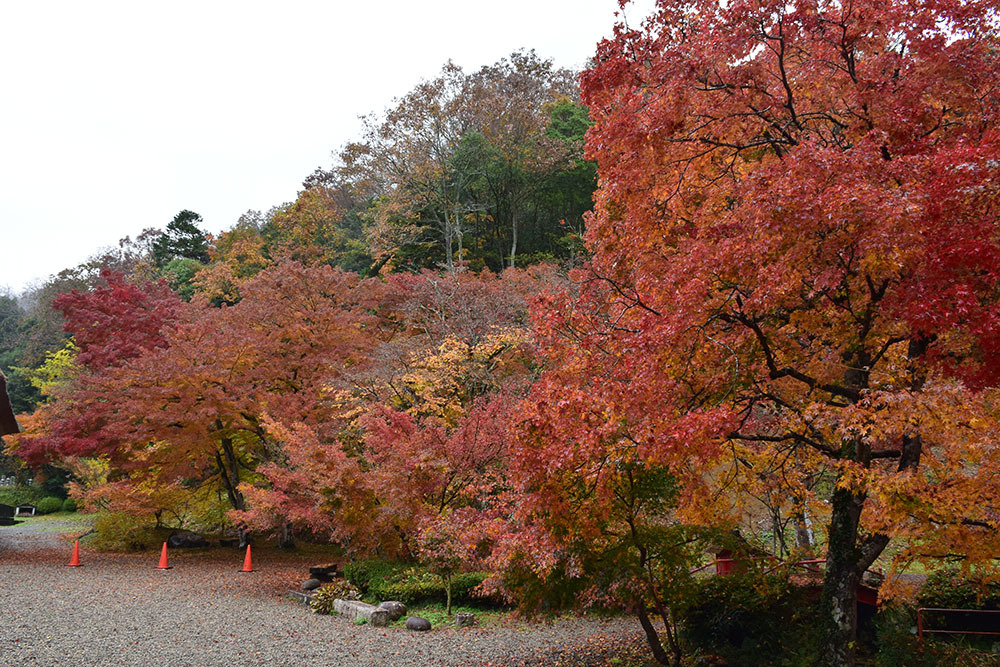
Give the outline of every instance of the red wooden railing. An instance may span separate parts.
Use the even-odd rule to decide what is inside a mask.
[[[977,610],[942,608],[917,608],[917,620],[918,638],[922,641],[924,634],[958,634],[992,636],[1000,636],[1000,611],[994,610]],[[937,613],[949,613],[955,615],[960,614],[964,616],[984,616],[988,618],[992,617],[996,619],[991,630],[957,630],[928,628],[924,627],[924,616],[926,612]]]

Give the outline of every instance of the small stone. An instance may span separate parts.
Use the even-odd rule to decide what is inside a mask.
[[[406,622],[406,628],[410,630],[419,631],[429,631],[431,628],[431,624],[427,619],[416,616],[409,616]]]
[[[378,606],[379,609],[387,610],[391,622],[397,621],[405,615],[407,610],[405,604],[398,601],[383,601]]]
[[[475,615],[467,612],[460,612],[455,615],[455,627],[457,628],[472,627],[475,623]]]
[[[315,589],[321,586],[323,582],[316,578],[312,578],[305,581],[301,584],[301,589],[306,591],[310,591]]]

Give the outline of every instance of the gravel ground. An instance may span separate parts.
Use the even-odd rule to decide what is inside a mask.
[[[311,560],[262,550],[254,554],[255,573],[239,573],[243,554],[225,550],[197,553],[170,552],[170,570],[157,571],[158,554],[97,554],[81,549],[82,568],[68,568],[72,537],[60,532],[80,528],[78,524],[29,519],[14,527],[0,527],[0,666],[58,666],[139,665],[146,667],[193,667],[266,665],[602,665],[628,647],[641,647],[641,633],[635,620],[625,618],[608,620],[565,618],[552,623],[519,623],[462,630],[439,628],[423,634],[399,628],[379,629],[354,625],[342,618],[313,615],[305,606],[282,597],[282,592],[300,582]]]

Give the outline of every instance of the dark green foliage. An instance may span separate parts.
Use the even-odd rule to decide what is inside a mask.
[[[574,141],[582,143],[585,137],[585,133],[591,124],[588,108],[584,105],[567,98],[562,98],[554,104],[550,113],[550,124],[547,132],[549,136],[559,138],[565,141]]]
[[[44,495],[39,487],[31,486],[12,486],[10,487],[0,487],[0,504],[5,504],[13,506],[24,504],[30,504],[37,505]]]
[[[27,365],[25,361],[30,320],[11,295],[0,295],[0,371],[7,377],[7,391],[15,415],[32,411],[40,398],[40,394],[21,373],[17,372],[17,367]],[[1,467],[0,472],[4,472]]]
[[[77,512],[77,503],[74,498],[68,497],[63,501],[62,506],[62,511],[67,512]]]
[[[806,656],[815,655],[815,649],[811,647],[810,634],[816,623],[817,613],[815,603],[806,590],[792,584],[787,577],[778,575],[765,576],[749,575],[710,576],[701,580],[684,617],[682,636],[689,646],[701,654],[714,655],[733,665],[768,665],[797,664],[797,656],[803,656],[804,664],[810,664]]]
[[[927,635],[921,643],[917,635],[917,616],[915,606],[894,604],[880,610],[875,621],[877,636],[874,664],[880,667],[937,667],[941,665],[958,665],[975,667],[1000,664],[1000,657],[989,653],[993,639],[956,636],[946,638]],[[983,650],[977,650],[974,645],[978,645]]]
[[[400,571],[385,579],[373,582],[368,591],[368,597],[374,600],[395,600],[408,604],[420,602],[445,602],[447,597],[444,583],[439,576],[423,568],[411,567]],[[452,578],[452,600],[468,603],[473,600],[472,591],[483,582],[487,575],[483,573],[463,573]]]
[[[581,596],[587,585],[585,578],[568,576],[562,564],[557,565],[544,579],[540,578],[527,557],[522,556],[508,564],[504,570],[504,586],[515,593],[518,605],[529,612],[549,614],[563,610],[572,609],[580,605]]]
[[[967,576],[955,569],[942,569],[930,575],[918,595],[917,602],[920,607],[996,610],[1000,609],[1000,582],[987,583],[973,575]]]
[[[168,225],[164,234],[153,243],[153,255],[156,265],[162,268],[175,259],[189,259],[204,263],[209,261],[208,246],[205,234],[197,225],[203,221],[200,215],[188,210],[181,210]]]
[[[197,260],[188,258],[178,258],[170,261],[162,268],[161,272],[166,279],[168,284],[178,295],[183,301],[190,301],[195,291],[193,280],[198,271],[203,268],[203,264]]]
[[[338,579],[328,584],[326,584],[316,590],[310,603],[310,607],[313,612],[319,614],[328,615],[334,613],[333,603],[335,599],[350,600],[359,600],[361,596],[360,591],[346,579]]]
[[[39,501],[36,507],[37,512],[41,514],[48,514],[60,511],[63,506],[63,500],[57,497],[51,496],[46,496]]]
[[[363,593],[367,593],[372,583],[379,581],[392,575],[398,571],[405,569],[406,565],[389,561],[377,560],[365,560],[361,561],[353,561],[347,564],[344,569],[346,579],[359,588]]]
[[[399,563],[372,560],[353,562],[345,566],[345,577],[363,591],[366,598],[375,601],[396,600],[408,605],[419,602],[444,602],[446,598],[446,589],[441,577],[422,567]],[[452,579],[452,596],[454,601],[463,602],[477,601],[482,603],[482,599],[474,595],[474,589],[480,585],[486,577],[486,573],[464,573],[455,575]]]

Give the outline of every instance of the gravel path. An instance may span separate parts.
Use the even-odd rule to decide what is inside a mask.
[[[301,580],[311,561],[264,551],[254,557],[256,572],[241,575],[242,554],[224,550],[199,554],[174,551],[170,554],[171,571],[155,570],[158,554],[118,555],[81,552],[82,568],[67,568],[72,543],[59,530],[79,529],[78,525],[29,520],[14,527],[0,527],[0,666],[57,666],[140,665],[144,667],[194,667],[268,665],[601,665],[625,647],[642,645],[637,622],[629,618],[605,620],[569,618],[552,623],[518,623],[463,630],[443,628],[424,633],[356,626],[341,618],[314,615],[303,605],[281,597],[282,592]]]

